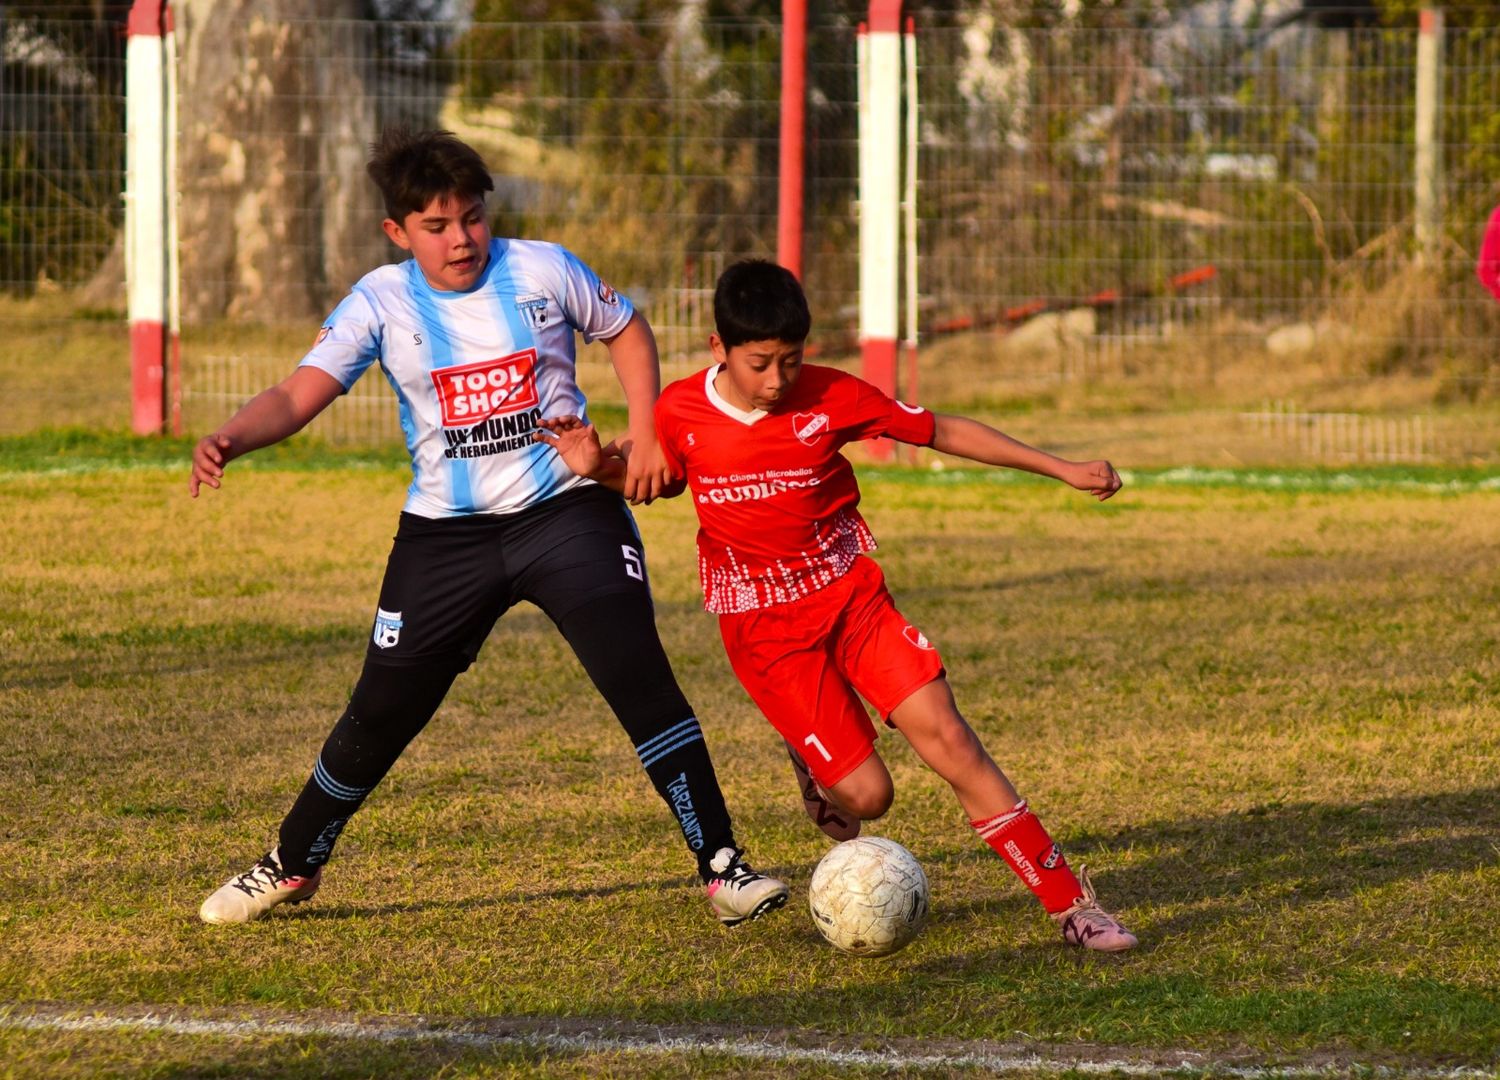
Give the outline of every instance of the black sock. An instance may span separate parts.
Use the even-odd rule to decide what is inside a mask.
[[[730,820],[706,742],[693,710],[680,690],[659,639],[649,601],[636,594],[610,594],[583,605],[558,622],[561,631],[630,738],[653,785],[676,819],[705,882],[712,872],[708,864],[721,847],[736,847]]]
[[[345,711],[326,740],[311,775],[280,827],[279,854],[284,871],[305,877],[327,861],[343,828],[411,741],[429,721],[461,668],[444,660],[433,666],[396,667],[367,663]]]

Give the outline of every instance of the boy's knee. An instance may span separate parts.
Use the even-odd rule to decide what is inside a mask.
[[[870,785],[859,788],[847,794],[840,792],[837,797],[839,801],[848,812],[863,821],[875,820],[883,816],[892,806],[894,793],[893,787],[889,783],[881,785]]]

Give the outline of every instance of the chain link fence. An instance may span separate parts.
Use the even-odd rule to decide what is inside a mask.
[[[1500,34],[1458,28],[1444,32],[1439,119],[1443,223],[1437,242],[1419,250],[1414,225],[1415,28],[1209,25],[1189,12],[1146,29],[1008,25],[981,14],[919,26],[918,250],[923,398],[958,405],[1068,399],[1057,388],[1112,383],[1166,407],[1197,407],[1224,432],[1303,430],[1255,415],[1422,414],[1421,435],[1388,440],[1286,436],[1284,456],[1308,461],[1412,459],[1494,460],[1495,338],[1500,312],[1471,272],[1484,220],[1500,193]],[[684,18],[674,22],[488,24],[343,20],[180,22],[184,405],[190,430],[204,429],[293,367],[324,315],[364,270],[400,254],[381,237],[379,200],[363,174],[364,149],[381,123],[446,126],[481,149],[496,174],[494,230],[565,243],[638,303],[656,329],[669,379],[705,363],[712,285],[728,260],[775,253],[780,32],[772,23]],[[129,397],[118,243],[123,156],[121,41],[88,22],[0,15],[0,326],[25,352],[96,367],[62,378],[60,393]],[[822,15],[810,31],[805,272],[821,358],[854,357],[857,279],[856,31],[851,19]],[[325,437],[356,440],[397,438],[388,388],[370,377],[318,423]],[[69,421],[42,381],[8,373],[43,423]],[[584,350],[584,387],[604,400],[619,397],[600,348]]]

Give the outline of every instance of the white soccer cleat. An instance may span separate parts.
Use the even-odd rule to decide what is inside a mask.
[[[282,903],[299,903],[311,898],[317,891],[321,882],[321,867],[310,877],[287,875],[281,866],[278,850],[274,848],[249,870],[236,876],[208,897],[200,907],[200,917],[204,922],[216,924],[238,924],[258,919]]]
[[[1077,875],[1083,893],[1068,910],[1051,915],[1061,928],[1065,941],[1082,948],[1099,951],[1114,952],[1128,950],[1138,945],[1138,939],[1115,918],[1099,906],[1085,866],[1080,864]]]
[[[785,883],[755,872],[741,857],[741,852],[726,846],[718,851],[709,864],[713,873],[706,885],[707,895],[715,914],[724,925],[732,927],[757,918],[784,905],[788,901],[789,891]]]

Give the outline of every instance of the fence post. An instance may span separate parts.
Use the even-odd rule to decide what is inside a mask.
[[[859,333],[864,377],[888,395],[896,396],[896,369],[900,292],[899,269],[901,98],[901,0],[870,0],[868,26],[861,41],[866,70],[861,82],[866,93],[860,109],[859,256]],[[894,450],[887,439],[871,444],[872,456],[888,460]]]
[[[804,166],[807,16],[806,0],[783,0],[783,24],[778,203],[778,262],[801,280],[803,274]]]
[[[178,334],[178,312],[175,130],[176,90],[175,40],[171,8],[165,0],[135,0],[127,22],[125,256],[132,362],[132,429],[138,434],[180,433],[180,356]]]
[[[1415,232],[1419,262],[1430,265],[1436,262],[1439,254],[1441,220],[1439,191],[1441,162],[1439,157],[1438,120],[1441,104],[1441,84],[1440,75],[1444,21],[1441,9],[1425,8],[1419,12],[1415,97]]]
[[[917,43],[914,19],[908,17],[905,22],[903,49],[905,76],[905,150],[902,207],[902,224],[904,236],[905,317],[906,400],[914,406],[918,401],[918,353],[919,315],[917,223],[919,119],[918,112]],[[914,446],[910,451],[914,462],[916,451]]]

